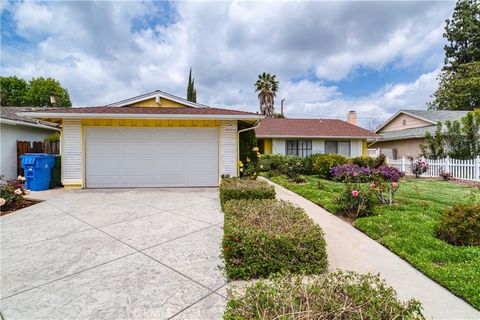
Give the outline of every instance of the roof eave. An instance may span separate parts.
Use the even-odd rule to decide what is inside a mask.
[[[324,135],[319,136],[303,135],[256,135],[257,138],[281,138],[279,139],[288,138],[301,138],[318,139],[322,139],[326,138],[329,139],[333,138],[344,139],[372,139],[380,137],[379,135],[375,136],[346,136],[330,135],[332,136]]]
[[[375,130],[375,133],[377,133],[400,114],[402,113],[430,123],[435,124],[437,124],[436,123],[428,119],[421,117],[418,116],[407,111],[401,110],[400,110],[397,112],[383,123],[379,128]]]
[[[44,129],[48,129],[57,131],[61,131],[60,130],[58,127],[46,125],[47,124],[33,123],[24,121],[14,120],[4,118],[0,118],[0,123],[2,123],[12,125],[18,125],[32,127],[40,128]]]
[[[106,113],[62,113],[40,112],[29,112],[27,113],[18,113],[22,115],[34,118],[43,118],[78,119],[94,118],[103,119],[200,119],[204,120],[208,119],[225,120],[259,120],[264,118],[263,116],[254,114],[250,115],[223,115],[201,114],[128,114]]]
[[[154,98],[158,96],[161,98],[167,99],[190,107],[197,108],[206,108],[207,106],[192,102],[184,99],[164,92],[159,90],[158,90],[131,98],[119,101],[108,105],[109,106],[117,107],[121,107],[147,100]]]

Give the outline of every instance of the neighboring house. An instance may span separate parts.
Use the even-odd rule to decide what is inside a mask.
[[[41,121],[25,116],[20,115],[17,113],[27,110],[31,110],[31,108],[11,107],[4,107],[2,106],[0,111],[1,143],[0,148],[1,154],[0,175],[3,175],[6,180],[9,180],[17,177],[17,140],[24,141],[43,141],[45,137],[60,131],[58,125],[52,123]]]
[[[256,130],[256,134],[260,152],[266,154],[294,155],[304,157],[313,154],[333,153],[340,154],[350,157],[366,156],[367,139],[377,138],[377,135],[365,129],[356,126],[356,112],[350,112],[346,122],[341,120],[327,119],[305,119],[283,118],[270,118],[262,120],[259,127]]]
[[[160,91],[156,91],[124,100],[107,106],[53,109],[27,113],[29,116],[62,124],[62,184],[68,188],[162,187],[201,187],[218,186],[222,175],[236,176],[238,172],[238,140],[239,132],[253,127],[263,116],[254,113],[207,107]]]
[[[437,122],[441,122],[459,120],[469,112],[467,111],[425,110],[400,110],[385,122],[376,132],[380,137],[370,142],[369,148],[378,149],[383,153],[392,159],[396,159],[409,156],[418,157],[421,153],[420,144],[424,142],[425,133],[428,132],[432,134],[435,132]]]

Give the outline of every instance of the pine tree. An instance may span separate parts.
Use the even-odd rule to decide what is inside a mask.
[[[192,78],[192,68],[190,68],[188,83],[187,88],[187,100],[196,103],[196,90],[194,84],[194,78]]]

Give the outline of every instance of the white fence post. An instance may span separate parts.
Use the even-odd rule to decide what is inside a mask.
[[[406,172],[406,160],[404,155],[402,158],[401,166],[401,170],[402,172]]]
[[[474,165],[475,165],[474,170],[474,180],[476,181],[480,181],[480,156],[478,156],[475,158]]]

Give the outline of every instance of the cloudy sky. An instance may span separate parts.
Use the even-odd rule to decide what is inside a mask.
[[[238,2],[49,2],[11,2],[1,1],[1,74],[28,78],[40,76],[57,78],[69,90],[74,106],[92,106],[105,104],[158,89],[185,97],[188,71],[192,66],[196,84],[198,102],[208,105],[243,110],[258,111],[258,102],[253,85],[258,74],[265,71],[278,75],[280,86],[276,106],[284,97],[287,117],[344,118],[348,110],[356,110],[363,124],[371,118],[384,119],[401,108],[424,108],[437,86],[436,76],[443,62],[443,47],[445,42],[442,36],[445,21],[453,12],[454,2],[282,2],[278,3]]]

